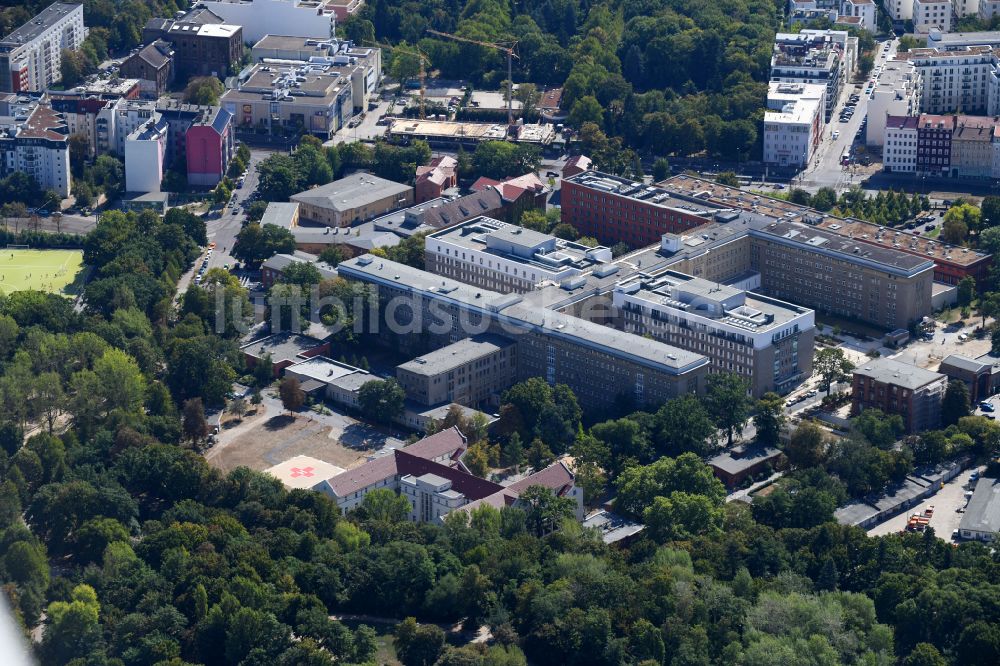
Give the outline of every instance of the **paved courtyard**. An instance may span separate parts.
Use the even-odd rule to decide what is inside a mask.
[[[964,514],[957,512],[959,508],[964,507],[967,501],[964,494],[969,489],[968,482],[972,469],[961,472],[954,480],[944,484],[943,488],[936,494],[928,498],[920,504],[868,530],[868,536],[879,536],[903,531],[910,515],[917,513],[923,513],[925,509],[934,506],[934,511],[929,526],[934,529],[936,536],[947,541],[951,539],[952,532],[957,529]]]

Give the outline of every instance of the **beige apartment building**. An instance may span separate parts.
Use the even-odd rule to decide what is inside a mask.
[[[657,404],[686,392],[703,392],[709,368],[708,357],[526,302],[517,294],[503,294],[466,285],[409,266],[367,255],[344,261],[337,267],[341,277],[373,286],[378,302],[378,322],[368,328],[381,337],[382,342],[402,352],[422,353],[483,333],[499,334],[516,342],[517,381],[539,376],[551,384],[565,383],[574,391],[584,409],[605,407],[615,395],[634,400],[637,405]]]
[[[590,270],[599,271],[612,260],[611,249],[602,246],[590,247],[487,217],[478,217],[469,221],[430,234],[425,241],[425,266],[428,271],[469,284],[504,293],[515,292],[522,293],[530,291],[545,283],[570,283]]]
[[[517,372],[516,345],[510,339],[495,335],[485,334],[464,339],[416,358],[396,367],[396,377],[409,399],[428,406],[452,402],[467,406],[489,405],[498,407],[500,394],[516,382]]]
[[[823,230],[784,222],[774,222],[751,233],[751,260],[754,269],[761,274],[762,289],[766,294],[792,302],[806,304],[819,311],[867,322],[890,329],[904,328],[931,312],[931,298],[934,264],[926,259],[894,250],[861,243]]]
[[[635,277],[624,281],[615,288],[613,299],[619,328],[638,335],[649,335],[663,342],[709,357],[712,372],[737,374],[750,381],[752,394],[758,397],[769,391],[786,392],[811,374],[815,325],[813,311],[761,295],[672,271],[667,271],[652,278]]]
[[[954,132],[951,139],[951,158],[950,167],[953,175],[960,175],[965,178],[987,179],[994,177],[993,166],[993,139],[996,123],[992,117],[958,116]]]
[[[329,183],[291,196],[290,201],[299,204],[300,220],[332,227],[346,227],[413,204],[413,187],[385,179],[368,173],[360,172]]]

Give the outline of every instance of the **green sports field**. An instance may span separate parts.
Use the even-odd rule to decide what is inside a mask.
[[[14,291],[31,289],[56,293],[74,293],[73,287],[83,265],[83,253],[79,250],[52,250],[8,249],[0,248],[0,293],[9,293]]]

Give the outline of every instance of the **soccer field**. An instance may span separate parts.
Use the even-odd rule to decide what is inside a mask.
[[[0,293],[10,293],[14,291],[31,289],[55,293],[72,293],[73,289],[66,289],[75,283],[83,264],[83,252],[79,250],[54,250],[4,249],[0,248]]]

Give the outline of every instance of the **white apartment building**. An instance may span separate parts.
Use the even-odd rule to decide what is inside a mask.
[[[921,76],[914,64],[908,61],[892,60],[886,63],[876,81],[867,110],[867,135],[866,142],[868,146],[882,146],[885,137],[886,121],[887,116],[916,116],[920,110],[922,90]]]
[[[928,34],[931,30],[938,30],[944,33],[950,32],[953,12],[953,5],[951,0],[913,0],[912,18],[915,32]]]
[[[68,130],[64,117],[49,106],[37,105],[23,122],[6,129],[4,136],[0,136],[0,178],[19,171],[32,176],[42,189],[54,191],[64,198],[69,196],[71,182],[68,137]]]
[[[335,36],[335,11],[322,0],[202,0],[198,3],[223,19],[225,23],[242,26],[243,30],[243,39],[253,44],[268,34],[325,39],[329,39]]]
[[[50,94],[49,102],[53,109],[61,114],[66,121],[69,135],[82,134],[88,138],[88,158],[114,151],[116,147],[114,129],[117,109],[123,102],[122,98],[112,99],[103,99],[97,96],[86,96]]]
[[[763,159],[766,164],[804,168],[809,164],[822,139],[824,126],[826,86],[817,84],[783,83],[771,81],[769,85],[767,104],[764,120]]]
[[[992,171],[993,174],[1000,174],[1000,126],[994,130],[994,134],[992,144],[991,143],[993,164]]]
[[[885,0],[885,8],[891,19],[895,22],[901,23],[907,20],[913,19],[913,0]]]
[[[169,126],[165,120],[149,120],[144,126],[140,127],[127,137],[124,144],[124,155],[126,191],[136,193],[159,192],[163,176]]]
[[[125,144],[126,138],[153,119],[158,120],[159,116],[156,111],[156,102],[150,101],[128,100],[119,104],[115,112],[113,129],[114,133],[114,139],[113,143],[115,152],[120,156],[124,155]]]
[[[885,171],[895,173],[916,173],[919,117],[915,116],[889,116],[884,122],[883,155],[883,167]]]
[[[979,0],[978,9],[978,13],[979,17],[985,20],[989,20],[996,16],[1000,15],[1000,0]]]
[[[877,30],[877,17],[876,6],[873,0],[843,0],[841,7],[841,15],[846,16],[856,17],[860,19],[860,27],[865,30],[874,34]]]
[[[84,25],[82,4],[53,3],[30,20],[0,40],[0,92],[42,91],[61,80],[61,53],[63,49],[77,50],[88,33]]]
[[[774,82],[819,84],[826,86],[825,115],[828,121],[845,82],[854,71],[857,59],[858,39],[845,31],[805,29],[798,33],[776,33],[771,62],[770,81]]]
[[[956,16],[959,18],[972,15],[978,15],[980,0],[953,0],[953,4]]]
[[[592,248],[542,233],[485,217],[478,217],[469,221],[434,233],[427,237],[425,244],[425,266],[428,271],[482,288],[507,293],[513,292],[524,293],[536,289],[540,284],[552,283],[569,285],[586,271],[599,272],[612,261],[611,249],[600,246]]]
[[[897,59],[911,62],[920,74],[923,88],[921,95],[921,112],[939,114],[960,113],[997,115],[999,90],[997,58],[989,46],[972,46],[948,51],[928,48],[916,49],[896,55]]]

